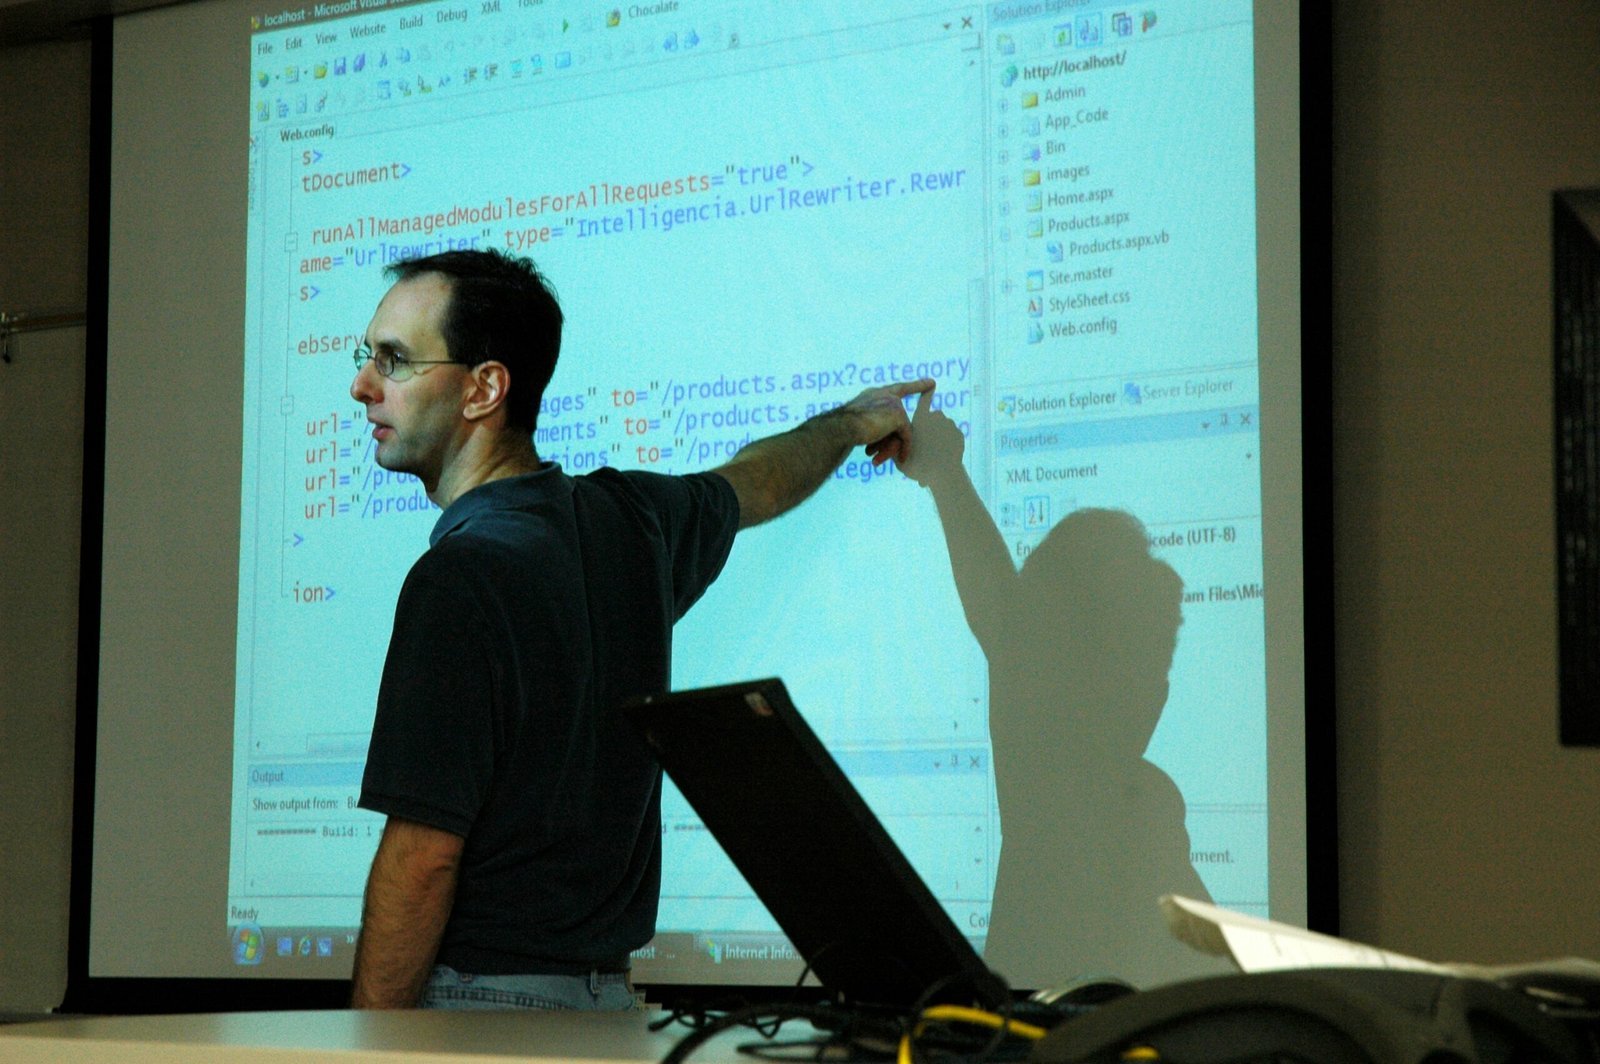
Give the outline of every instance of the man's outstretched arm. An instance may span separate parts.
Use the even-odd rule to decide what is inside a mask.
[[[352,1006],[356,1008],[415,1008],[431,971],[453,901],[464,840],[450,832],[391,816],[386,824],[368,879],[355,961]]]
[[[730,461],[712,471],[729,480],[739,501],[741,530],[769,520],[798,505],[818,489],[856,446],[865,446],[875,465],[888,460],[904,461],[909,455],[910,425],[903,403],[908,396],[931,392],[937,383],[930,378],[868,389],[847,404],[809,419],[793,430],[752,442],[737,452]]]

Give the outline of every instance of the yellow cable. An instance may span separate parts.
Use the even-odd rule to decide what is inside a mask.
[[[969,1023],[998,1029],[1002,1027],[1009,1033],[1032,1040],[1042,1039],[1048,1031],[1044,1028],[982,1010],[961,1006],[942,1005],[931,1007],[923,1012],[917,1028],[918,1032],[927,1021],[944,1020]]]
[[[928,1008],[921,1015],[914,1029],[903,1036],[898,1047],[897,1064],[913,1064],[911,1047],[914,1038],[920,1037],[926,1024],[931,1021],[946,1021],[963,1022],[998,1029],[1004,1028],[1008,1033],[1031,1040],[1042,1039],[1047,1032],[1044,1028],[985,1011],[961,1006],[941,1005]]]

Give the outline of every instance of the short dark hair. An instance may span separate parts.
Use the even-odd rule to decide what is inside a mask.
[[[437,273],[449,279],[451,296],[441,327],[449,357],[472,367],[491,360],[503,363],[510,370],[511,384],[506,403],[508,425],[533,432],[544,390],[552,377],[559,354],[563,316],[552,287],[531,259],[489,250],[455,250],[397,261],[386,266],[385,274],[396,281],[407,281],[424,274]]]

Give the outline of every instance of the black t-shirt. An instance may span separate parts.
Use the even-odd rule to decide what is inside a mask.
[[[573,479],[549,464],[532,474],[489,482],[463,495],[445,510],[400,592],[360,799],[362,807],[447,830],[466,840],[457,891],[437,962],[484,974],[571,972],[617,967],[654,933],[660,875],[660,769],[643,740],[614,709],[628,698],[668,689],[671,628],[720,572],[738,525],[738,505],[730,484],[713,474],[678,477],[606,470]]]

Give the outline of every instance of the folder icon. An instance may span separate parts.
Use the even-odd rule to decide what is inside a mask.
[[[1041,177],[1040,171],[1028,169],[1023,171],[1023,187],[1039,186]]]
[[[1027,92],[1022,95],[1021,106],[1025,109],[1037,107],[1039,102],[1038,92]]]
[[[1039,218],[1030,218],[1027,223],[1027,236],[1030,238],[1038,238],[1044,236],[1044,226],[1043,219]]]

